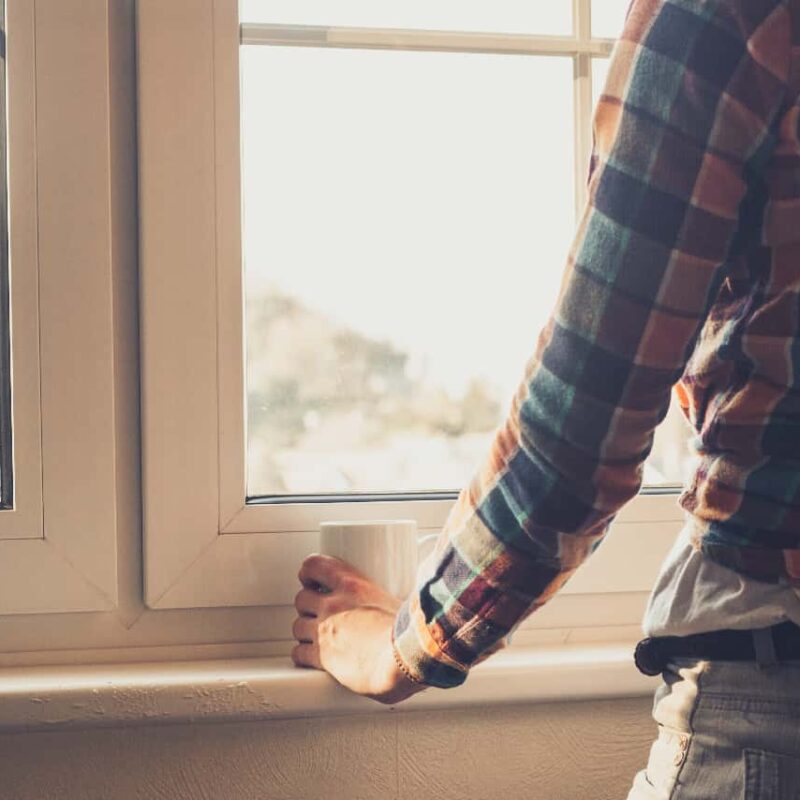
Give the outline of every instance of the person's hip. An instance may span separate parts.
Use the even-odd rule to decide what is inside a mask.
[[[656,692],[653,713],[658,730],[646,767],[636,777],[627,800],[711,800],[741,798],[745,800],[797,800],[800,796],[800,659],[775,659],[775,653],[764,652],[763,645],[753,645],[753,658],[738,660],[701,659],[695,656],[670,658],[662,671],[663,682]]]

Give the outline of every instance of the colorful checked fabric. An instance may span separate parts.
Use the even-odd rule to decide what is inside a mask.
[[[693,521],[696,543],[708,557],[759,580],[800,580],[800,0],[634,0],[596,114],[588,203],[572,247],[558,304],[540,337],[505,425],[496,434],[490,455],[458,501],[438,541],[434,555],[419,571],[417,589],[400,609],[394,629],[395,658],[414,680],[440,687],[456,686],[515,626],[554,595],[601,542],[616,511],[637,493],[655,429],[666,413],[673,387],[692,428],[700,466],[680,501]]]

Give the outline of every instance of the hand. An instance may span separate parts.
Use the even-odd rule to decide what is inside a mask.
[[[293,627],[293,634],[299,643],[291,653],[295,665],[325,670],[340,683],[354,692],[387,704],[395,704],[426,688],[409,680],[398,667],[392,650],[391,635],[396,613],[401,604],[400,599],[390,594],[345,562],[328,556],[314,555],[305,560],[298,576],[304,587],[294,599],[298,615]]]

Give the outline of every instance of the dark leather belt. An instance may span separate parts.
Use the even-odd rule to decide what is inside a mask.
[[[643,639],[636,647],[634,658],[637,668],[645,675],[654,676],[663,672],[671,660],[677,658],[693,658],[711,661],[753,661],[764,667],[783,661],[800,660],[800,627],[789,621],[768,628],[753,630],[722,630],[683,637],[656,637]]]

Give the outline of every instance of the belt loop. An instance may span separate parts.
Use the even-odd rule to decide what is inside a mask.
[[[753,630],[752,632],[755,654],[759,669],[767,669],[776,665],[778,662],[772,628],[764,628]]]

